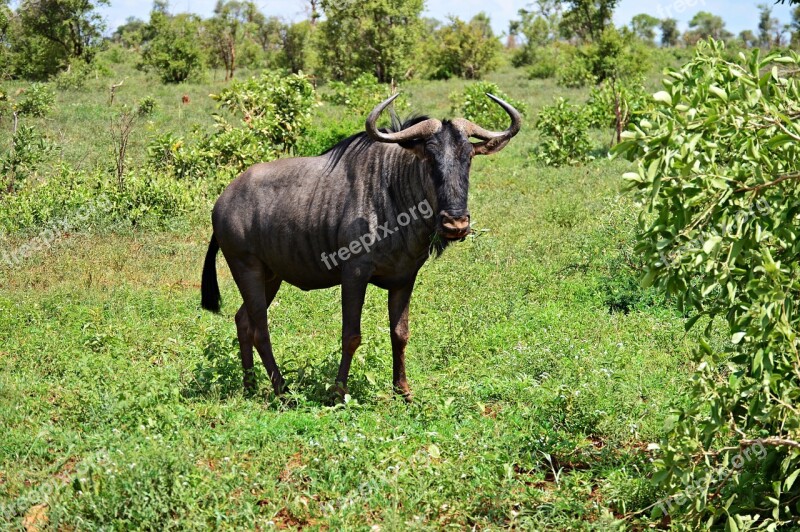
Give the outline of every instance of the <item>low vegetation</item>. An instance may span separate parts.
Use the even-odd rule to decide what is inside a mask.
[[[105,40],[96,0],[0,3],[0,426],[0,516],[14,529],[306,528],[518,528],[523,529],[770,528],[797,526],[799,464],[796,255],[798,104],[798,33],[776,24],[768,5],[759,6],[759,31],[732,36],[720,16],[700,11],[681,35],[674,20],[638,15],[624,28],[610,23],[618,0],[539,0],[520,12],[500,42],[486,13],[467,20],[424,20],[422,0],[344,2],[310,1],[307,20],[293,24],[262,14],[252,2],[219,1],[211,17],[172,13],[166,1],[155,1],[148,21],[131,19]],[[222,317],[199,311],[199,276],[210,230],[209,212],[219,193],[241,170],[256,162],[319,154],[364,128],[364,117],[375,104],[399,89],[398,115],[463,116],[489,129],[504,129],[508,118],[484,93],[498,95],[524,113],[525,126],[501,154],[473,162],[470,201],[474,233],[423,268],[414,294],[408,364],[417,399],[410,406],[394,399],[388,384],[391,364],[383,291],[367,292],[362,343],[351,371],[348,402],[331,406],[329,389],[339,359],[339,291],[281,290],[271,310],[272,338],[292,394],[276,400],[260,367],[256,395],[244,395],[233,319],[238,295],[227,268],[221,267]]]

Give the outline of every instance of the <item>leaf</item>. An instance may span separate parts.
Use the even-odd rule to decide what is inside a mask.
[[[672,97],[668,92],[664,91],[659,91],[654,94],[653,97],[655,101],[663,103],[672,106],[673,102]]]
[[[719,235],[715,235],[711,237],[704,243],[703,248],[704,253],[710,254],[718,249],[723,237],[717,236]]]
[[[797,469],[793,472],[785,479],[784,484],[784,491],[789,491],[800,473],[800,469]]]
[[[657,274],[656,270],[651,268],[643,278],[642,277],[641,284],[644,289],[652,286]]]
[[[734,345],[738,344],[745,338],[746,334],[745,332],[737,332],[732,335],[731,340]]]
[[[685,330],[689,331],[704,314],[700,313],[702,314],[697,314],[687,320],[684,326]]]
[[[728,100],[728,96],[727,92],[723,89],[715,85],[710,85],[708,91],[727,103]]]
[[[434,459],[439,459],[441,455],[440,451],[437,445],[433,444],[430,444],[427,449],[427,451],[430,457]]]

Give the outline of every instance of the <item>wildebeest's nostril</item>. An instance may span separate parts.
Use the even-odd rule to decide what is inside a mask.
[[[470,219],[469,215],[457,217],[450,216],[445,212],[441,213],[442,221],[442,227],[447,231],[455,233],[460,233],[469,229],[470,223]]]

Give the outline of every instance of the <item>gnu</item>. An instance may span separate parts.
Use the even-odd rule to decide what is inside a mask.
[[[452,241],[463,239],[471,231],[467,201],[471,160],[476,155],[488,155],[500,151],[521,128],[521,115],[509,104],[492,95],[486,95],[503,108],[512,122],[504,132],[491,132],[465,119],[444,120],[418,117],[384,130],[376,127],[378,117],[397,95],[377,105],[366,120],[366,132],[349,137],[319,157],[283,159],[250,167],[228,186],[216,203],[212,215],[213,230],[202,274],[202,308],[219,313],[220,297],[215,265],[217,252],[221,249],[244,302],[235,316],[246,390],[254,388],[253,347],[257,349],[277,395],[284,391],[285,382],[273,355],[268,328],[268,309],[283,281],[308,291],[342,285],[342,357],[336,381],[337,393],[345,394],[352,357],[361,342],[360,321],[366,290],[370,283],[387,290],[395,391],[409,401],[412,395],[405,374],[405,350],[409,336],[408,320],[409,304],[417,273],[432,252],[440,253]],[[366,235],[379,235],[379,226],[399,229],[375,240],[368,250],[356,245]],[[410,217],[413,208],[428,204],[432,215]],[[336,264],[321,259],[336,253]],[[397,220],[405,215],[410,218],[402,228]]]

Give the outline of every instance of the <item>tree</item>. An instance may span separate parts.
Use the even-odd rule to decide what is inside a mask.
[[[559,35],[559,28],[562,16],[561,5],[560,1],[554,0],[538,0],[531,10],[519,9],[520,21],[512,21],[518,24],[519,30],[525,39],[523,46],[515,53],[512,59],[514,66],[531,65],[536,59],[538,49],[547,45],[557,39]]]
[[[217,0],[214,12],[214,16],[206,21],[208,44],[213,56],[225,69],[225,80],[233,79],[238,61],[237,52],[248,45],[254,42],[253,33],[257,26],[256,21],[260,14],[255,4],[251,1],[227,0]],[[251,56],[251,62],[255,59]]]
[[[689,23],[690,30],[684,34],[684,39],[688,45],[693,45],[702,39],[712,38],[716,40],[726,40],[731,38],[732,34],[725,29],[725,23],[722,17],[714,15],[708,12],[700,11],[693,17]]]
[[[771,46],[773,39],[773,34],[779,26],[779,21],[771,16],[772,12],[772,7],[767,4],[759,4],[758,7],[759,11],[758,38],[759,45],[763,48],[768,48]]]
[[[10,45],[9,39],[12,17],[14,17],[14,13],[7,4],[7,0],[0,0],[0,72],[10,72],[11,55],[9,51]]]
[[[521,25],[521,21],[513,20],[509,21],[508,34],[506,48],[510,50],[515,50],[518,45],[517,40],[520,33]]]
[[[796,49],[800,48],[800,5],[792,10],[792,20],[790,26],[791,32],[791,44],[792,48]]]
[[[104,26],[101,16],[96,11],[96,6],[109,4],[109,0],[23,0],[17,11],[20,32],[17,37],[27,42],[20,43],[22,48],[30,52],[35,48],[41,48],[36,55],[48,61],[28,66],[41,77],[54,74],[58,69],[69,64],[74,60],[91,61],[96,47],[99,43]]]
[[[639,14],[634,16],[631,22],[631,29],[638,38],[648,44],[654,44],[654,40],[656,35],[655,29],[660,25],[661,21],[657,18],[647,14]]]
[[[135,17],[128,17],[125,23],[116,28],[112,35],[112,40],[128,48],[139,49],[145,41],[147,23]]]
[[[307,69],[309,65],[308,51],[312,28],[311,21],[303,21],[295,23],[283,25],[280,30],[281,45],[282,47],[279,57],[279,66],[286,69],[295,74]]]
[[[566,11],[561,22],[562,33],[568,37],[575,36],[582,41],[595,41],[599,39],[603,32],[612,22],[613,13],[620,0],[564,0],[569,7]]]
[[[437,46],[433,60],[434,71],[432,77],[442,79],[457,76],[467,79],[480,79],[483,75],[496,67],[497,56],[502,47],[492,30],[489,17],[484,13],[479,13],[467,23],[457,18],[451,18],[450,23],[438,30],[435,36],[435,41]]]
[[[661,38],[661,42],[662,46],[671,47],[677,46],[679,40],[680,34],[678,29],[677,20],[673,18],[666,18],[660,22]]]
[[[422,28],[421,14],[425,0],[366,0],[347,2],[332,0],[322,0],[320,5],[326,16],[326,20],[318,24],[318,31],[315,31],[320,62],[331,77],[342,80],[353,79],[363,72],[371,72],[382,82],[404,78],[410,71],[412,51],[420,39]]]
[[[739,35],[739,39],[745,47],[751,48],[759,46],[759,40],[757,36],[750,30],[743,30]]]
[[[154,37],[143,46],[142,57],[142,66],[155,69],[165,83],[179,83],[184,81],[191,75],[201,70],[206,62],[200,43],[200,33],[201,21],[196,15],[186,14],[170,15],[163,10],[154,9],[151,13],[151,17],[146,31]]]

